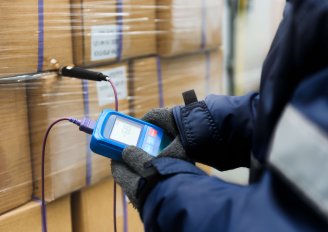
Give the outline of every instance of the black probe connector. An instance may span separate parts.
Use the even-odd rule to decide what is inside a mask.
[[[59,72],[60,75],[69,77],[81,79],[85,80],[100,81],[104,81],[108,80],[108,76],[107,76],[100,72],[92,71],[84,69],[79,67],[71,66],[63,66],[65,67],[61,67],[58,72]]]

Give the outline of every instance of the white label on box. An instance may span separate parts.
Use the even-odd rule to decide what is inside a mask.
[[[125,66],[122,66],[114,68],[107,70],[100,71],[104,74],[110,77],[115,86],[117,91],[118,99],[123,99],[127,97],[127,73],[126,68]],[[115,102],[114,92],[112,87],[111,84],[105,81],[100,81],[102,82],[96,82],[98,99],[99,106],[104,106]]]
[[[118,53],[119,35],[116,25],[96,25],[91,27],[91,61],[96,61],[100,60],[116,58]]]

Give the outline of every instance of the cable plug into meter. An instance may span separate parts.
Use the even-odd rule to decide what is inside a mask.
[[[69,118],[69,121],[78,126],[79,126],[79,130],[91,135],[92,135],[96,122],[88,118],[84,118],[81,120],[80,120],[73,118]]]

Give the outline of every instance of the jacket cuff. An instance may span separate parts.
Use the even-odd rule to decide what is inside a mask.
[[[191,163],[183,160],[169,157],[159,157],[161,158],[156,158],[150,161],[145,164],[145,168],[147,171],[143,177],[139,179],[137,194],[137,198],[139,199],[139,203],[138,207],[140,214],[143,210],[143,207],[148,195],[157,184],[157,183],[171,175],[186,173],[198,175],[208,175],[206,173]]]
[[[206,173],[197,167],[193,164],[189,162],[179,159],[168,157],[162,157],[154,159],[151,162],[152,164],[161,176],[174,175],[174,174],[185,173],[200,175],[207,175]]]
[[[201,161],[201,155],[205,152],[211,152],[211,148],[214,146],[219,145],[223,142],[218,129],[214,120],[204,100],[184,106],[177,106],[173,108],[173,113],[179,132],[180,132],[181,142],[188,155],[196,160]]]

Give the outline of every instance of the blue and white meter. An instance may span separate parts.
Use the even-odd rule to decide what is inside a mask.
[[[122,151],[126,146],[131,145],[137,146],[153,156],[157,156],[162,149],[167,146],[170,140],[164,133],[162,129],[152,124],[112,110],[107,109],[102,112],[97,121],[91,138],[90,147],[93,152],[115,160],[121,160]]]

